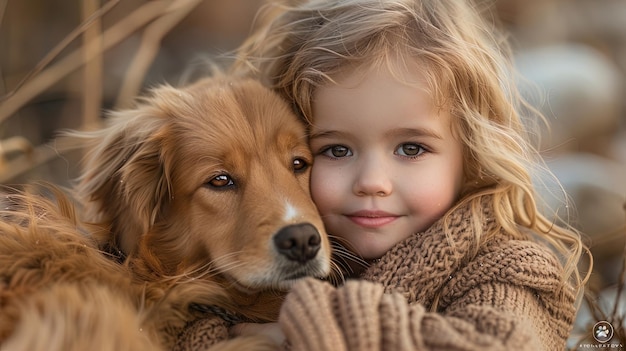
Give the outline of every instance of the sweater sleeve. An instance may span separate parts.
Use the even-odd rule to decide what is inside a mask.
[[[421,304],[409,305],[401,294],[384,294],[381,285],[366,281],[348,281],[343,287],[335,288],[326,283],[307,278],[297,284],[287,298],[281,312],[280,323],[293,350],[357,350],[361,351],[384,350],[498,350],[506,349],[525,350],[538,350],[542,348],[531,321],[515,312],[479,304],[465,304],[461,302],[450,306],[450,312],[427,312]]]

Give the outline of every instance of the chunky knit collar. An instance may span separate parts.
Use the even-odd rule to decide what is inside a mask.
[[[472,215],[470,206],[466,205],[458,208],[448,215],[450,220],[446,223],[441,219],[424,232],[414,234],[396,245],[363,273],[362,278],[383,284],[386,292],[399,292],[403,294],[409,303],[420,302],[426,305],[431,305],[436,294],[446,282],[450,280],[463,262],[467,262],[475,244],[476,233],[471,223]],[[481,234],[493,231],[497,225],[493,215],[492,197],[485,197],[482,202],[483,218]],[[446,234],[445,225],[448,229]]]

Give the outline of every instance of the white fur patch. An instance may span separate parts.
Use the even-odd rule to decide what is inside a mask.
[[[283,218],[285,222],[291,221],[297,218],[299,214],[298,210],[292,205],[291,204],[287,202],[285,208],[285,214]]]

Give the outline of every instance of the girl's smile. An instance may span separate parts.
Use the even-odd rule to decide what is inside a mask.
[[[353,213],[348,214],[344,215],[353,222],[358,225],[365,228],[373,228],[371,229],[382,227],[393,222],[400,217],[400,216],[389,213],[383,211],[375,210],[361,210]]]

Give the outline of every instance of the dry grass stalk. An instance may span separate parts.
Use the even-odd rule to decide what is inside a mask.
[[[102,65],[101,59],[103,53],[148,25],[140,51],[128,72],[132,72],[123,84],[125,88],[117,100],[126,101],[133,98],[138,91],[141,83],[158,50],[161,38],[199,4],[203,0],[154,0],[146,3],[103,31],[99,29],[102,16],[114,7],[120,0],[111,0],[99,8],[85,8],[84,16],[90,13],[86,19],[34,67],[14,89],[0,98],[0,125],[6,120],[40,94],[79,68],[85,67],[84,92],[83,96],[85,117],[82,128],[86,129],[99,120],[99,113],[101,109]],[[4,183],[30,169],[57,157],[72,148],[57,149],[54,144],[35,147],[32,157],[19,156],[0,166],[0,182]],[[62,57],[56,63],[51,64],[68,45],[82,34],[84,39],[81,47]],[[0,10],[4,9],[5,2],[1,2]]]
[[[141,44],[129,67],[126,72],[124,81],[117,99],[115,108],[122,108],[129,107],[133,99],[139,92],[143,83],[143,80],[151,64],[154,60],[159,50],[161,41],[166,34],[185,17],[188,15],[191,10],[203,0],[190,0],[188,6],[182,7],[178,10],[167,14],[156,20],[145,29]]]
[[[153,0],[143,5],[103,32],[97,42],[91,42],[84,44],[82,48],[77,49],[46,69],[40,71],[23,83],[21,87],[9,93],[0,104],[0,124],[31,100],[69,74],[82,66],[87,62],[93,59],[94,55],[99,55],[112,47],[157,18],[165,16],[172,12],[178,11],[189,7],[194,8],[200,0],[179,0],[174,2],[166,0]]]
[[[102,106],[103,78],[103,61],[101,35],[101,28],[102,24],[101,17],[97,16],[83,34],[83,41],[85,44],[94,42],[93,49],[96,53],[85,52],[85,58],[86,62],[83,72],[83,83],[84,85],[82,123],[83,128],[90,125],[97,125],[100,119],[100,111]],[[82,5],[82,14],[85,22],[95,13],[99,10],[99,4],[100,0],[83,0]],[[90,57],[94,57],[90,60],[86,60]],[[89,47],[85,45],[85,48]]]
[[[85,20],[75,29],[70,33],[39,61],[37,65],[24,77],[21,80],[12,90],[3,96],[0,96],[0,100],[3,104],[0,107],[5,107],[4,102],[12,98],[17,92],[21,90],[24,85],[39,74],[46,67],[72,42],[90,27],[94,21],[98,20],[115,6],[120,0],[111,0],[104,5]],[[0,123],[13,113],[3,113],[0,108]],[[24,100],[28,101],[37,95],[31,97],[25,96]],[[18,109],[24,105],[18,105]]]
[[[14,153],[20,153],[28,157],[32,157],[34,152],[34,148],[30,141],[25,138],[21,136],[14,136],[0,141],[0,171],[5,167],[8,162],[5,158],[6,155]]]

